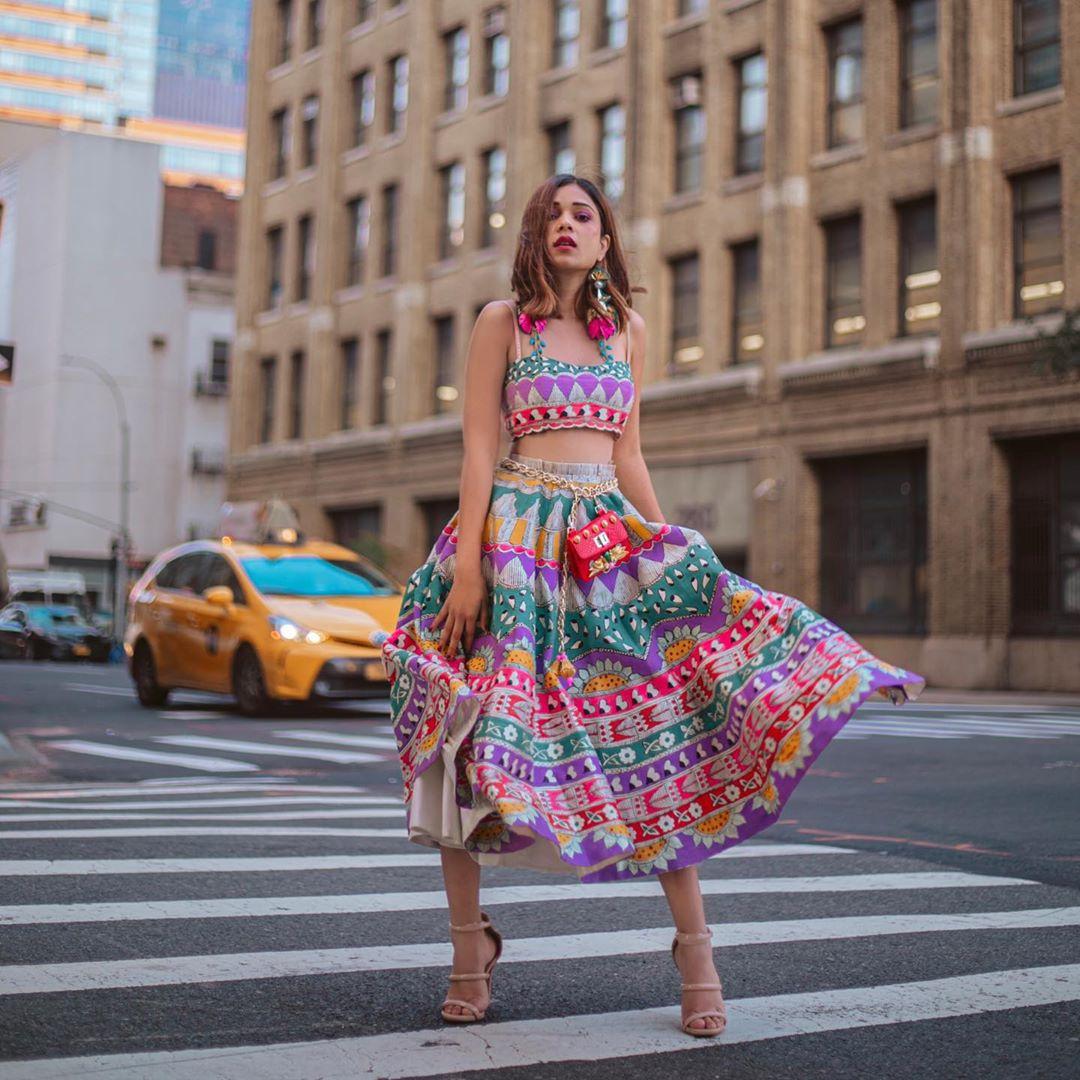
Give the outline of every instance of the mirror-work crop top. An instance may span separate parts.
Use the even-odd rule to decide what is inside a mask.
[[[609,341],[603,338],[597,339],[601,359],[599,363],[577,364],[558,360],[543,354],[544,342],[535,328],[529,336],[532,351],[522,358],[516,306],[504,300],[514,313],[516,358],[507,368],[503,389],[504,423],[512,439],[549,429],[590,428],[609,432],[621,437],[633,405],[634,385],[630,363],[616,359]]]

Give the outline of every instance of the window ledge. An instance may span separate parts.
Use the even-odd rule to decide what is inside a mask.
[[[706,22],[708,13],[707,9],[699,12],[693,12],[673,20],[662,27],[662,33],[666,36],[672,36],[692,28],[701,26]]]
[[[400,283],[396,274],[391,274],[377,279],[372,285],[372,291],[379,294],[390,292],[399,287]]]
[[[309,300],[302,300],[290,303],[287,307],[285,313],[289,318],[293,318],[306,315],[310,313],[311,307]]]
[[[278,64],[267,71],[266,77],[268,81],[272,81],[280,79],[292,71],[294,65],[291,59]]]
[[[572,66],[563,66],[549,69],[541,73],[539,77],[539,82],[543,85],[550,85],[561,81],[576,73],[577,69],[576,65]]]
[[[271,325],[282,320],[284,314],[283,309],[279,308],[267,309],[256,313],[254,321],[256,326],[263,327]]]
[[[307,65],[321,59],[323,50],[321,44],[310,49],[303,53],[300,59],[300,65]]]
[[[346,303],[361,299],[365,293],[365,288],[362,284],[358,284],[341,288],[334,293],[334,301],[338,303]]]
[[[413,441],[459,433],[462,427],[462,419],[460,415],[451,414],[449,415],[433,416],[401,425],[398,431],[402,441]]]
[[[352,41],[372,31],[376,24],[376,19],[372,18],[360,23],[354,25],[347,30],[343,36],[346,41]]]
[[[405,138],[405,132],[404,130],[397,132],[389,133],[382,136],[379,149],[383,150],[387,150],[396,146],[404,142]]]
[[[986,330],[968,331],[961,336],[961,343],[965,353],[974,351],[1030,342],[1036,340],[1040,331],[1044,333],[1054,333],[1060,326],[1064,317],[1064,312],[1054,312],[1035,317],[1030,323],[1025,320],[1017,320]]]
[[[341,153],[341,161],[342,165],[348,165],[364,159],[370,156],[371,150],[369,145],[353,146]]]
[[[860,159],[865,155],[866,148],[864,143],[856,143],[828,149],[815,153],[809,159],[810,168],[827,168]]]
[[[804,358],[779,364],[777,370],[781,381],[797,380],[843,372],[853,373],[859,369],[872,370],[894,363],[917,360],[922,362],[922,366],[929,369],[935,367],[940,349],[940,338],[936,335],[929,335],[917,338],[898,339],[881,346],[867,348],[846,346],[811,354]]]
[[[719,372],[701,375],[667,377],[660,381],[649,383],[642,388],[642,403],[674,401],[685,398],[697,399],[736,388],[743,388],[749,393],[755,393],[761,378],[761,369],[759,364],[742,364],[730,366]]]
[[[752,189],[760,188],[764,181],[764,174],[760,171],[750,173],[735,175],[724,180],[721,186],[721,192],[725,195],[734,195]]]
[[[476,111],[486,111],[508,102],[508,94],[502,94],[492,93],[481,96],[477,100],[475,105]]]
[[[314,455],[326,454],[338,451],[350,451],[367,448],[383,448],[392,441],[393,433],[389,425],[383,424],[367,428],[353,428],[341,430],[309,440],[306,447]]]
[[[1064,88],[1061,84],[1043,91],[1039,91],[1027,94],[997,103],[994,110],[998,116],[1008,116],[1059,103],[1064,100]]]
[[[898,148],[936,137],[940,134],[940,125],[934,122],[915,125],[889,133],[884,140],[886,148]]]
[[[667,198],[661,206],[662,212],[674,212],[688,207],[697,206],[704,201],[704,192],[699,189],[694,191],[682,192]]]
[[[295,181],[298,185],[307,182],[316,176],[317,172],[317,167],[313,165],[304,168],[296,173]]]
[[[434,127],[439,128],[444,128],[464,119],[466,115],[466,108],[444,110],[435,117],[434,122]]]
[[[428,274],[429,278],[440,278],[461,269],[461,259],[460,255],[451,255],[440,260],[432,264],[428,270]]]
[[[265,198],[271,197],[288,188],[290,181],[287,175],[266,182],[263,186],[261,195]]]
[[[723,14],[731,14],[750,7],[762,2],[762,0],[725,0],[722,8]]]
[[[587,58],[588,66],[593,67],[598,66],[611,61],[625,54],[626,50],[626,46],[601,46],[590,53]]]

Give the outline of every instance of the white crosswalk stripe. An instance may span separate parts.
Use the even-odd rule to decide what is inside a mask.
[[[916,703],[906,703],[900,712],[891,706],[864,705],[837,735],[841,739],[862,739],[874,737],[937,739],[1003,738],[1029,740],[1054,740],[1068,736],[1080,736],[1080,710],[1073,707],[1051,708],[1047,707],[985,706],[974,712],[970,706],[954,706]]]

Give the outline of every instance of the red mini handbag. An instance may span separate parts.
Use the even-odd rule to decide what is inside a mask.
[[[623,520],[615,511],[610,510],[601,514],[580,528],[568,531],[568,562],[573,574],[582,579],[590,579],[608,570],[629,558],[631,549],[627,528]]]

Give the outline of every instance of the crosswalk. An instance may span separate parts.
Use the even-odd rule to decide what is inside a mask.
[[[890,705],[865,704],[837,735],[843,739],[889,738],[950,739],[970,739],[977,738],[1053,740],[1069,736],[1080,736],[1080,710],[1074,706],[1030,706],[981,704],[976,708],[968,705],[924,704],[913,701],[899,709]]]
[[[834,845],[750,841],[699,865],[702,890],[728,999],[729,1029],[717,1040],[693,1040],[678,1031],[678,978],[670,959],[670,917],[658,879],[585,885],[549,874],[501,868],[485,872],[481,902],[506,938],[488,1019],[480,1028],[443,1026],[436,1015],[451,957],[439,855],[405,841],[403,810],[395,794],[354,785],[210,774],[187,778],[159,777],[129,784],[8,784],[0,787],[0,922],[5,947],[0,972],[1,1074],[8,1080],[81,1076],[166,1078],[441,1077],[575,1061],[609,1069],[626,1058],[662,1062],[687,1051],[715,1054],[709,1075],[724,1075],[724,1048],[789,1039],[796,1055],[800,1041],[866,1028],[886,1045],[895,1024],[960,1021],[1025,1009],[1076,1010],[1080,1000],[1080,907],[1073,892],[1009,874],[971,873]],[[365,822],[349,827],[278,824],[322,819]],[[993,1060],[972,1058],[973,1076]]]

